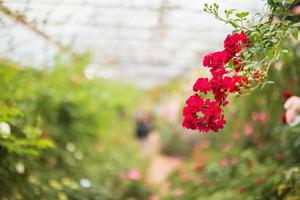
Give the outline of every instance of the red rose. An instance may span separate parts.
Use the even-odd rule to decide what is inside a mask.
[[[241,77],[236,74],[242,67],[242,61],[237,57],[235,57],[237,53],[241,51],[243,47],[247,47],[247,38],[244,32],[228,35],[224,43],[225,49],[222,51],[211,53],[205,56],[203,61],[203,65],[209,68],[212,75],[212,79],[206,78],[199,78],[193,86],[193,92],[206,94],[210,91],[214,96],[214,100],[204,99],[196,94],[192,95],[186,102],[186,105],[183,110],[183,120],[182,124],[185,128],[207,132],[211,130],[217,132],[218,130],[223,128],[225,123],[223,107],[229,103],[227,98],[230,93],[240,92],[241,87],[245,87],[248,82],[247,77]],[[233,64],[236,65],[235,70],[229,73],[224,66],[233,58]]]
[[[288,90],[284,91],[283,95],[285,100],[289,99],[292,95],[293,94],[289,91]]]
[[[222,66],[222,67],[217,68],[219,69],[211,70],[211,73],[214,78],[219,77],[224,77],[222,76],[228,73],[226,69]]]
[[[198,162],[200,163],[196,163],[195,168],[194,166],[195,171],[199,172],[204,170],[205,166],[202,162]]]
[[[217,130],[223,128],[225,122],[224,117],[224,116],[221,109],[217,103],[208,99],[204,101],[202,98],[197,95],[193,95],[186,101],[186,105],[184,109],[183,110],[183,114],[184,118],[182,124],[184,127],[189,129],[202,131],[205,132],[212,130],[216,132]]]
[[[224,81],[223,83],[225,88],[230,92],[232,93],[237,91],[239,90],[239,86],[242,85],[242,79],[238,76],[230,77],[226,76],[223,81]]]
[[[193,91],[196,92],[200,91],[201,92],[207,94],[207,92],[211,90],[211,87],[210,82],[208,78],[199,78],[196,82],[193,87]]]
[[[239,33],[235,33],[231,35],[228,35],[224,42],[224,48],[234,56],[235,54],[240,52],[242,49],[242,47],[247,47],[247,38],[245,33],[243,32]]]
[[[281,120],[283,124],[286,124],[287,122],[286,117],[286,113],[283,113],[281,117]]]
[[[221,52],[216,52],[209,54],[204,57],[203,64],[205,67],[209,67],[213,69],[214,70],[219,68],[228,63],[231,58],[231,54],[228,53],[228,51],[219,51]]]

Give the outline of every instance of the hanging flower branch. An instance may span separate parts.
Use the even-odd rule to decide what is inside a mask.
[[[206,3],[204,11],[214,15],[216,19],[231,25],[234,29],[233,34],[228,35],[224,41],[224,50],[210,53],[204,57],[203,66],[208,68],[211,74],[211,78],[199,78],[194,85],[193,90],[196,93],[189,98],[183,111],[183,120],[182,124],[186,129],[198,130],[202,132],[217,131],[223,128],[226,122],[224,118],[224,107],[229,103],[228,98],[229,94],[235,94],[239,96],[251,94],[258,87],[272,82],[268,80],[268,72],[273,63],[278,60],[281,54],[287,52],[281,46],[282,41],[292,36],[297,40],[298,38],[298,29],[299,23],[293,23],[287,18],[291,15],[285,7],[285,2],[281,0],[268,0],[270,13],[267,17],[257,13],[250,21],[248,12],[236,12],[236,9],[224,10],[224,16],[219,15],[219,8],[218,4],[208,5]]]

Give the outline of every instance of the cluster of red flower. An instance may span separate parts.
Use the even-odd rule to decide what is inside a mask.
[[[240,89],[247,80],[243,77],[239,76],[238,73],[242,66],[242,61],[238,58],[238,54],[242,49],[248,46],[246,34],[243,32],[228,35],[224,42],[224,50],[219,52],[212,53],[205,56],[203,61],[203,65],[209,68],[213,78],[199,78],[194,85],[193,90],[196,93],[190,97],[186,102],[186,106],[183,110],[183,116],[184,118],[182,124],[185,128],[207,132],[211,130],[216,132],[224,127],[225,121],[222,107],[228,104],[227,98],[229,93],[239,92]],[[231,59],[233,62],[234,70],[228,70],[225,66]],[[212,99],[202,97],[210,92],[215,97]]]

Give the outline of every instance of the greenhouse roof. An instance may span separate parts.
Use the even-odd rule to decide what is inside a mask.
[[[200,0],[132,0],[128,1],[116,0],[7,0],[2,3],[11,10],[24,14],[27,20],[35,25],[36,29],[41,31],[52,39],[46,40],[27,27],[2,14],[1,13],[0,50],[1,55],[30,65],[39,66],[53,63],[53,57],[59,49],[52,41],[56,41],[66,46],[72,45],[74,50],[80,52],[91,50],[94,54],[93,63],[87,71],[89,76],[96,76],[134,82],[143,87],[149,87],[183,75],[195,69],[200,65],[201,57],[204,53],[222,48],[222,39],[231,31],[229,27],[217,21],[211,16],[203,12],[203,6],[206,1]],[[264,5],[261,0],[242,1],[230,0],[215,0],[223,8],[235,8],[242,11],[260,11]]]

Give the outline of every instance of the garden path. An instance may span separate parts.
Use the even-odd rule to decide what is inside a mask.
[[[182,164],[182,160],[181,159],[176,157],[168,156],[161,154],[160,149],[161,144],[160,143],[160,138],[159,133],[153,132],[155,133],[150,134],[146,145],[148,146],[145,148],[149,149],[150,164],[149,167],[147,175],[147,181],[152,184],[157,184],[162,183],[171,172],[178,168]]]

